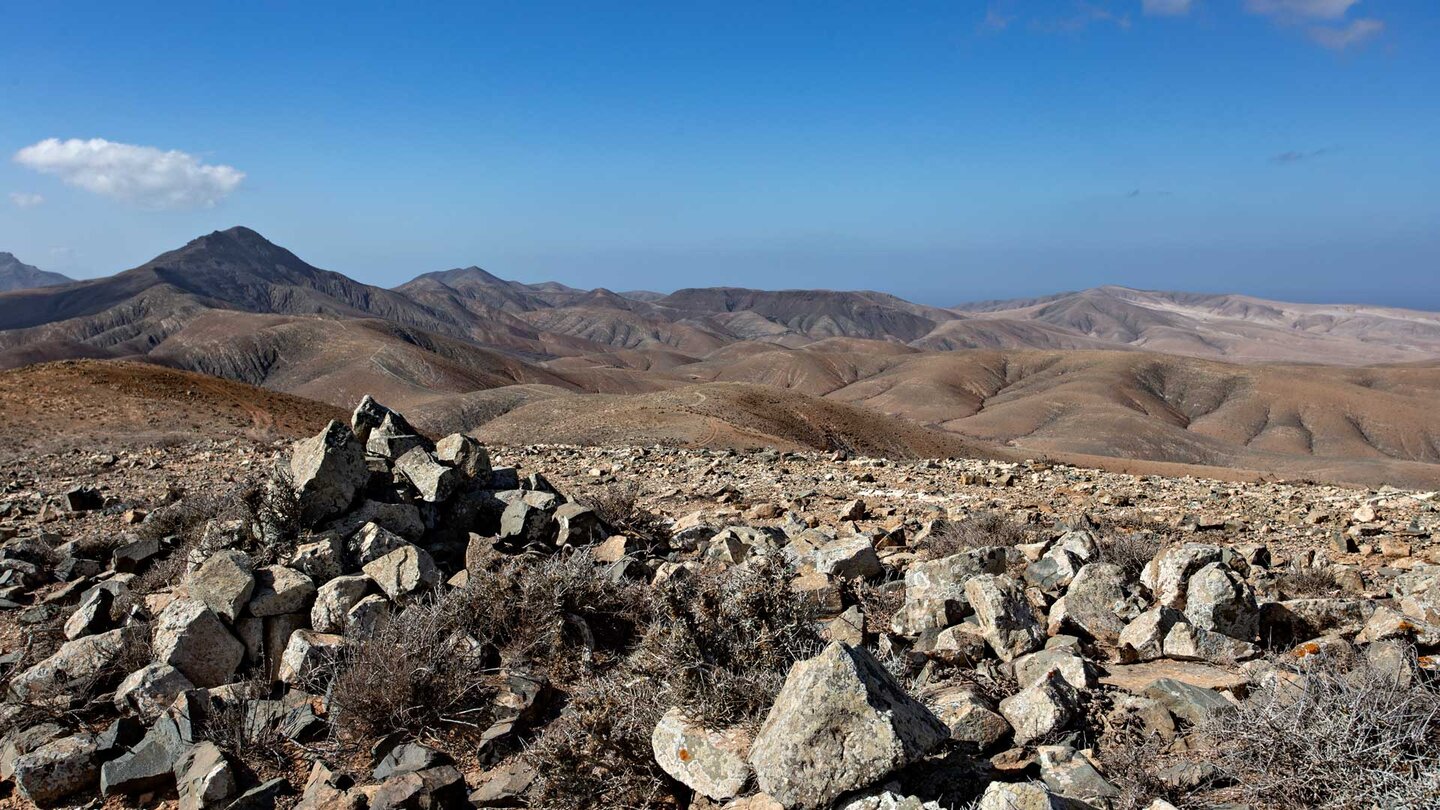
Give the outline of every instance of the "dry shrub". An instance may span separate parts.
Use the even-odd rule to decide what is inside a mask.
[[[1010,547],[1028,542],[1030,538],[1022,524],[1000,511],[981,511],[970,514],[958,521],[947,521],[924,541],[924,547],[929,550],[932,556],[938,558],[989,546]]]
[[[623,534],[650,550],[663,549],[669,545],[669,532],[664,518],[647,509],[639,503],[639,489],[633,484],[614,484],[591,491],[582,501],[596,512],[604,523],[616,532]]]
[[[408,729],[412,731],[485,727],[494,691],[490,679],[498,664],[525,667],[560,684],[618,660],[649,616],[644,584],[609,580],[587,552],[541,559],[518,557],[496,572],[475,572],[465,588],[423,598],[407,607],[367,637],[349,639],[335,674],[333,694],[337,727],[346,736]]]
[[[1331,569],[1309,566],[1298,565],[1280,573],[1277,579],[1277,586],[1287,599],[1327,596],[1336,593],[1339,589],[1335,575]]]
[[[1124,571],[1127,580],[1137,580],[1146,566],[1160,551],[1164,544],[1163,540],[1152,532],[1138,531],[1106,533],[1097,542],[1099,553],[1099,561],[1116,565]]]
[[[523,755],[539,775],[527,803],[538,810],[588,808],[652,808],[674,805],[673,784],[656,764],[650,741],[651,733],[667,706],[655,697],[659,684],[649,678],[623,669],[604,677],[590,679],[578,685],[572,692],[564,714],[547,726],[542,736]]]
[[[483,725],[485,718],[476,716],[478,711],[488,707],[493,693],[486,680],[487,669],[483,654],[466,635],[471,613],[479,607],[479,593],[465,589],[417,600],[365,638],[350,638],[336,668],[332,689],[331,720],[343,739],[361,739],[403,729],[415,731]]]
[[[1358,656],[1315,656],[1282,662],[1281,677],[1266,678],[1234,714],[1214,718],[1199,730],[1199,738],[1208,743],[1200,753],[1236,782],[1231,791],[1257,806],[1350,808],[1365,807],[1432,807],[1440,789],[1440,690],[1417,677],[1413,666],[1401,677]]]
[[[649,667],[664,684],[662,701],[682,708],[689,716],[713,725],[757,724],[769,708],[794,662],[814,655],[824,642],[813,620],[813,609],[788,588],[793,571],[779,556],[753,558],[749,566],[732,568],[716,575],[701,575],[669,582],[655,591],[655,621],[644,639]]]
[[[196,723],[195,733],[196,739],[210,741],[227,754],[232,761],[241,763],[253,773],[272,772],[287,766],[289,742],[275,725],[263,722],[265,715],[258,715],[247,705],[249,701],[269,698],[269,683],[257,677],[229,685],[230,694],[225,700],[210,700]]]

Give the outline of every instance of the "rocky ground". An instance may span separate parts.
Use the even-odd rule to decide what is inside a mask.
[[[1440,499],[1433,493],[1131,476],[1039,463],[873,459],[770,451],[481,446],[463,436],[426,440],[397,415],[368,400],[352,418],[298,444],[199,440],[97,451],[82,444],[0,461],[0,665],[6,701],[0,709],[0,804],[215,807],[496,807],[897,808],[1427,806],[1440,787],[1440,704],[1427,655],[1440,645]]]

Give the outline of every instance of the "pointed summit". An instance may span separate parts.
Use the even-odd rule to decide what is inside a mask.
[[[0,252],[0,292],[30,289],[71,283],[73,279],[58,273],[48,272],[22,262],[9,252]]]

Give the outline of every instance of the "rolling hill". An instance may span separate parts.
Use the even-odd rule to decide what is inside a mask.
[[[0,368],[73,358],[144,360],[347,407],[367,392],[408,413],[431,432],[470,431],[498,442],[620,443],[633,442],[826,448],[898,454],[1041,455],[1100,463],[1174,464],[1361,483],[1440,484],[1440,315],[1382,307],[1294,304],[1240,296],[1158,292],[1108,287],[1023,300],[929,307],[877,292],[713,288],[637,294],[508,281],[475,266],[425,274],[393,289],[378,288],[311,265],[245,227],[210,234],[113,277],[0,294]]]

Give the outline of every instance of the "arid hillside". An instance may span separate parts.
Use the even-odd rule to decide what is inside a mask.
[[[630,295],[504,280],[475,266],[428,274],[388,291],[313,266],[247,228],[215,232],[113,277],[0,295],[0,368],[76,358],[139,360],[199,372],[344,407],[368,392],[408,412],[430,433],[467,431],[492,439],[589,444],[667,443],[690,446],[846,449],[914,455],[1011,454],[1075,459],[1098,466],[1179,465],[1215,474],[1304,478],[1367,485],[1440,486],[1440,314],[1375,307],[1292,304],[1239,296],[1152,292],[1110,287],[1027,300],[932,308],[876,292],[713,288]]]

